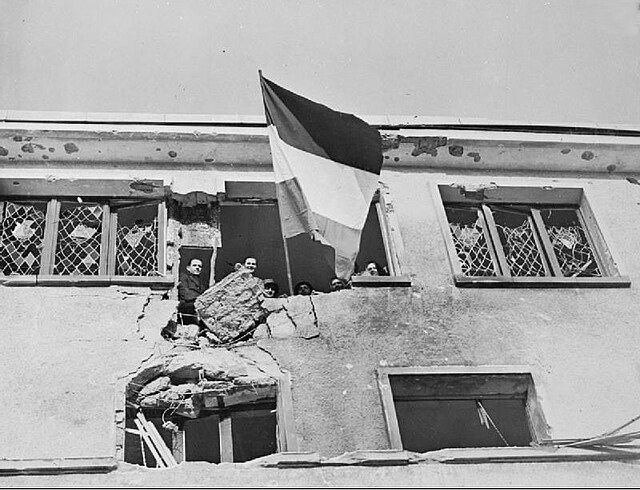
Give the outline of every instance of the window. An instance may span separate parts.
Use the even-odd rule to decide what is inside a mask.
[[[630,284],[627,278],[621,277],[609,252],[582,190],[573,188],[554,188],[489,187],[470,190],[462,186],[444,186],[439,186],[446,217],[447,243],[454,270],[454,281],[460,286],[481,285],[598,286],[626,287]]]
[[[228,462],[242,462],[278,452],[277,442],[276,405],[274,398],[271,402],[241,405],[227,409],[202,411],[197,418],[188,418],[171,416],[171,411],[147,409],[143,411],[147,420],[153,424],[164,442],[177,461],[204,461],[213,463]],[[129,431],[125,443],[125,460],[130,463],[153,467],[157,466],[152,450],[135,432],[135,415],[132,409],[128,409],[126,426]],[[168,419],[172,424],[165,424]]]
[[[162,193],[156,192],[138,197],[128,181],[57,181],[49,183],[32,179],[17,180],[0,179],[0,273],[5,276],[37,276],[36,282],[46,283],[48,276],[63,276],[78,278],[83,276],[153,278],[164,274],[164,243],[165,213]]]
[[[225,392],[218,389],[226,381],[205,381],[211,386],[210,391],[197,392],[197,386],[190,382],[182,385],[186,388],[164,398],[157,393],[151,395],[159,398],[153,408],[147,404],[146,408],[130,401],[126,402],[124,426],[124,452],[122,456],[126,462],[151,467],[164,466],[156,460],[154,453],[162,455],[168,451],[178,463],[183,461],[230,462],[242,462],[279,452],[297,452],[297,438],[294,428],[290,378],[283,374],[274,385],[254,386],[248,385],[241,389]],[[156,429],[149,431],[143,429],[150,422]]]
[[[287,239],[287,251],[284,246],[274,184],[270,182],[226,182],[226,195],[221,208],[221,228],[223,247],[216,252],[215,276],[216,281],[233,271],[233,265],[248,256],[256,257],[258,264],[258,276],[273,279],[280,285],[281,291],[285,291],[289,282],[287,270],[291,271],[291,284],[301,281],[309,281],[316,291],[328,292],[330,278],[335,274],[325,256],[332,251],[303,234]],[[362,233],[360,251],[356,261],[357,268],[364,269],[368,260],[376,260],[388,275],[372,278],[354,276],[354,286],[359,285],[401,286],[410,285],[409,279],[400,275],[398,226],[388,223],[396,218],[384,210],[384,187],[373,199]]]
[[[536,398],[533,380],[530,373],[512,368],[492,368],[472,370],[468,368],[387,368],[378,370],[383,406],[392,448],[423,452],[448,448],[529,446],[546,438],[546,423]]]

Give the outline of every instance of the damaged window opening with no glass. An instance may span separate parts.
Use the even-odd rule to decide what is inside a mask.
[[[123,458],[126,462],[151,467],[170,467],[183,461],[242,462],[281,451],[294,450],[293,434],[290,428],[290,390],[288,378],[269,354],[254,346],[244,346],[232,350],[223,348],[189,351],[176,349],[164,355],[155,356],[146,362],[130,380],[127,386],[124,431],[124,449]]]
[[[547,426],[536,398],[532,377],[529,373],[488,372],[484,373],[464,373],[430,372],[428,368],[388,368],[379,370],[378,374],[391,445],[395,449],[424,452],[448,448],[501,447],[528,446],[545,438]]]

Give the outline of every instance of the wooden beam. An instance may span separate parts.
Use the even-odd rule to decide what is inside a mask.
[[[275,200],[277,199],[275,182],[240,181],[225,181],[225,190],[226,198],[231,200],[246,199]]]
[[[579,206],[584,191],[580,188],[556,188],[548,186],[541,187],[507,186],[489,186],[439,185],[438,189],[444,203],[476,204],[480,203],[489,204],[494,203],[507,204],[511,203],[535,205],[562,205]]]
[[[42,197],[46,196],[55,197],[91,197],[151,199],[164,199],[164,185],[162,180],[137,180],[93,179],[58,179],[52,180],[46,179],[26,178],[14,179],[0,178],[0,195],[7,196]]]
[[[387,372],[383,370],[376,370],[378,380],[378,384],[383,410],[388,432],[390,448],[396,450],[401,450],[403,449],[401,437],[391,388],[389,380],[389,376]]]
[[[630,287],[631,282],[628,276],[603,277],[509,277],[505,276],[489,277],[470,277],[458,275],[454,275],[454,282],[456,286],[461,287],[504,288],[626,288]]]
[[[232,420],[230,416],[220,419],[219,426],[220,462],[233,462],[233,449],[232,428],[231,424]]]

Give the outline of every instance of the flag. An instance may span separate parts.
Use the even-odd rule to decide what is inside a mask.
[[[352,274],[359,247],[361,234],[378,181],[382,163],[381,138],[377,130],[352,114],[341,113],[300,96],[277,85],[260,74],[260,78],[270,141],[282,231],[286,239],[306,232],[315,240],[334,249],[334,268],[337,276],[346,279]]]

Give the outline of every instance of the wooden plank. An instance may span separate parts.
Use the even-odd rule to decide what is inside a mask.
[[[579,205],[584,191],[580,188],[556,188],[548,186],[541,187],[507,186],[487,186],[439,185],[438,188],[444,203],[484,204],[499,203],[503,204],[514,203],[534,205]]]
[[[162,438],[154,424],[148,421],[142,412],[138,412],[137,417],[146,429],[151,439],[168,467],[173,467],[178,465],[170,450]]]
[[[353,276],[351,280],[353,287],[411,287],[412,283],[410,278],[407,276]]]
[[[233,462],[233,450],[232,427],[231,423],[232,421],[231,417],[220,418],[219,424],[220,446],[220,462]]]
[[[178,431],[172,433],[172,453],[175,459],[178,464],[186,460],[185,449],[186,451],[185,436],[185,431]]]
[[[107,275],[108,260],[109,254],[109,240],[110,228],[109,224],[110,220],[110,212],[108,204],[104,204],[102,207],[102,219],[100,252],[99,275]]]
[[[509,267],[496,226],[491,209],[487,205],[482,205],[481,209],[479,210],[478,215],[482,225],[485,238],[491,256],[494,263],[494,269],[496,275],[511,276],[510,268]]]
[[[387,263],[389,270],[389,274],[393,276],[397,275],[397,262],[391,250],[392,249],[391,238],[389,232],[387,220],[380,201],[374,203],[376,211],[380,231]]]
[[[108,255],[107,264],[108,262],[107,273],[109,275],[115,275],[116,266],[117,244],[117,235],[118,217],[117,212],[111,212],[110,215],[109,227],[108,236]]]
[[[143,442],[144,441],[154,457],[155,458],[157,467],[167,467],[157,450],[152,441],[144,426],[140,420],[136,418],[134,421],[143,438]]]
[[[543,220],[539,210],[531,207],[532,219],[539,234],[542,246],[545,252],[546,257],[551,268],[551,275],[558,277],[563,277],[563,273],[558,261]]]
[[[277,408],[276,412],[278,431],[278,444],[280,452],[297,452],[299,449],[298,444],[298,440],[295,428],[295,422],[290,374],[287,372],[281,375],[278,379]]]
[[[240,181],[225,181],[225,189],[226,199],[232,200],[247,199],[270,200],[277,200],[276,187],[274,182]]]
[[[83,287],[98,286],[108,286],[112,284],[108,276],[88,276],[66,275],[39,275],[36,279],[38,286],[50,286],[54,287],[63,286],[79,286]]]
[[[470,277],[459,275],[454,275],[454,283],[459,287],[514,288],[622,288],[630,287],[631,282],[628,276],[603,277],[508,277],[504,276],[492,277]]]
[[[45,196],[58,197],[96,197],[150,199],[164,198],[164,185],[162,180],[134,180],[112,179],[58,179],[54,180],[31,178],[10,179],[0,178],[0,195],[7,196],[41,197]]]
[[[403,450],[402,442],[392,392],[389,380],[389,376],[387,372],[382,370],[376,370],[378,381],[378,385],[389,438],[390,448],[396,450]]]
[[[538,234],[534,225],[533,217],[527,215],[527,220],[533,236],[535,244],[542,262],[543,268],[545,272],[545,276],[553,276],[552,271],[546,259],[545,252],[543,248]],[[550,251],[553,253],[553,250]]]
[[[618,276],[619,272],[615,261],[608,247],[604,236],[596,220],[592,208],[584,195],[580,207],[577,211],[578,217],[583,227],[584,232],[591,247],[598,265],[603,276]]]
[[[389,251],[391,255],[395,275],[403,275],[403,266],[405,255],[404,245],[400,230],[399,221],[394,209],[394,204],[388,186],[382,182],[379,182],[379,186],[378,193],[379,197],[378,201],[381,207],[385,221],[385,226],[389,239]]]
[[[420,455],[422,459],[436,461],[441,463],[456,464],[507,463],[521,463],[564,462],[634,460],[640,459],[640,453],[636,451],[626,451],[622,450],[610,451],[599,451],[591,449],[565,448],[539,446],[541,447],[484,448],[453,448],[427,452]]]
[[[445,207],[441,201],[436,201],[435,194],[434,192],[434,204],[436,216],[439,224],[441,233],[444,241],[450,266],[454,275],[463,275],[460,260],[451,235],[451,228],[446,213]]]
[[[167,219],[166,206],[164,201],[161,201],[157,207],[158,233],[157,239],[158,257],[158,266],[157,270],[159,274],[166,274],[166,235]],[[213,278],[213,272],[209,275]],[[210,271],[214,271],[213,267]],[[212,259],[215,254],[212,254]]]
[[[106,473],[117,469],[117,461],[112,457],[97,457],[93,458],[63,458],[41,459],[0,459],[0,475],[4,476],[15,475],[36,475],[81,473]]]
[[[342,454],[324,461],[323,464],[329,466],[357,465],[366,466],[389,466],[408,465],[411,461],[411,456],[406,450],[359,450]]]
[[[56,244],[58,224],[60,208],[60,202],[55,199],[51,199],[48,203],[47,207],[45,231],[43,239],[43,246],[41,254],[41,264],[39,274],[53,274],[54,256]]]

